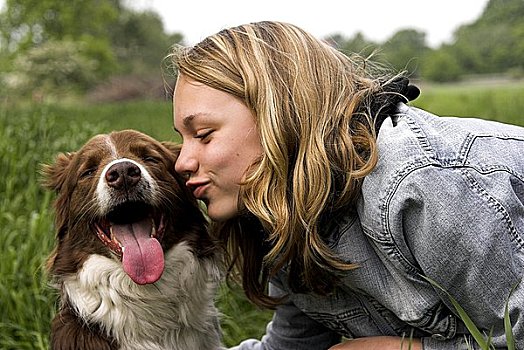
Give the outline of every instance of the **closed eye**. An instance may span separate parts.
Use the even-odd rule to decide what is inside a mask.
[[[209,141],[209,137],[213,132],[215,130],[209,129],[211,130],[206,130],[196,134],[194,137],[194,138],[199,139],[203,141]]]
[[[160,159],[156,157],[150,156],[146,156],[142,158],[144,162],[150,163],[157,164],[160,162]]]

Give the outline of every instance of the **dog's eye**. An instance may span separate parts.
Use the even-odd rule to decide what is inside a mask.
[[[146,156],[142,158],[144,162],[148,163],[157,164],[160,162],[160,159],[156,157],[150,156]]]
[[[95,168],[90,168],[81,173],[80,178],[84,178],[88,177],[92,175],[96,172],[97,169]]]

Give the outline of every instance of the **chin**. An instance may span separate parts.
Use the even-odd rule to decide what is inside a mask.
[[[218,222],[222,222],[233,218],[239,215],[239,211],[235,202],[235,205],[219,204],[221,203],[206,201],[207,212],[207,216],[213,221]]]

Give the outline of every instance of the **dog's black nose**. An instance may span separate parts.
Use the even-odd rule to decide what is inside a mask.
[[[139,167],[135,164],[131,162],[127,161],[123,161],[115,164],[110,167],[105,174],[105,178],[108,185],[116,189],[130,188],[135,186],[139,181],[141,177],[141,172]]]

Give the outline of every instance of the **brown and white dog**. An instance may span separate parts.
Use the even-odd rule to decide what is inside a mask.
[[[215,242],[209,234],[204,216],[181,178],[174,170],[178,149],[174,144],[159,142],[137,131],[126,130],[93,137],[77,152],[58,155],[55,164],[44,166],[45,186],[58,192],[55,204],[57,236],[57,245],[49,261],[50,274],[60,291],[60,308],[52,323],[51,349],[168,349],[199,350],[220,348],[220,335],[217,311],[213,303],[217,286],[221,277],[220,254]]]

